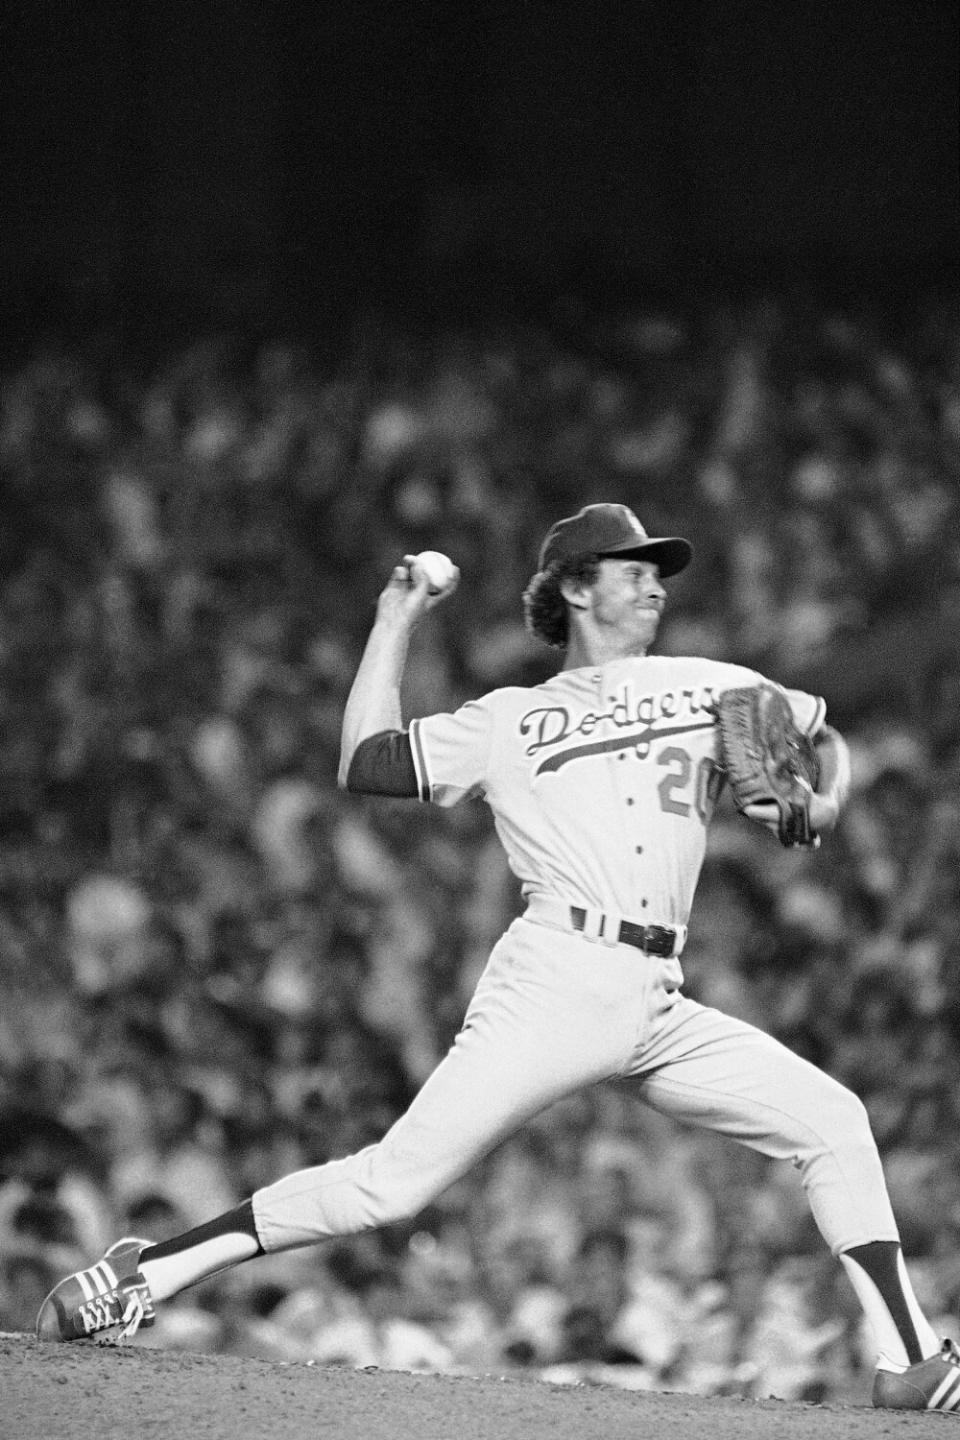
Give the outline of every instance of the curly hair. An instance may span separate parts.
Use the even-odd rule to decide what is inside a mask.
[[[546,569],[538,572],[531,579],[523,595],[525,625],[530,632],[552,648],[565,649],[569,638],[569,608],[562,592],[563,582],[588,585],[595,583],[599,570],[599,556],[588,555],[572,559],[552,562]]]

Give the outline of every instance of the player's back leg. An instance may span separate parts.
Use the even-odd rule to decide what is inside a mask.
[[[798,1168],[817,1227],[849,1276],[874,1333],[881,1372],[936,1374],[953,1396],[954,1361],[941,1355],[940,1341],[918,1304],[900,1249],[898,1230],[867,1111],[852,1091],[757,1028],[685,998],[667,1014],[635,1066],[631,1087],[657,1111],[726,1135],[772,1158],[790,1161]],[[877,1404],[889,1405],[887,1381],[879,1382]]]

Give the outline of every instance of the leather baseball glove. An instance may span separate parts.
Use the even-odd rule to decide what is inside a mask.
[[[810,823],[810,799],[819,779],[819,760],[811,739],[796,725],[786,694],[771,684],[730,688],[716,702],[720,741],[720,760],[725,769],[735,805],[742,813],[748,805],[775,803],[779,811],[778,835],[783,846],[815,846],[818,842]]]

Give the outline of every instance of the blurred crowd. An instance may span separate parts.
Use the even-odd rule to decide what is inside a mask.
[[[895,317],[788,300],[589,312],[571,303],[548,324],[500,320],[423,330],[374,314],[321,361],[302,340],[218,331],[151,354],[98,332],[69,342],[49,336],[3,357],[0,455],[0,1329],[27,1330],[49,1285],[122,1233],[162,1239],[228,1208],[264,1182],[378,1139],[449,1045],[490,947],[520,903],[485,810],[348,798],[334,786],[342,708],[382,583],[404,552],[440,548],[461,566],[461,589],[417,633],[404,689],[408,716],[451,707],[493,685],[542,680],[558,660],[524,633],[519,602],[545,529],[558,517],[597,499],[629,502],[651,532],[689,535],[696,562],[673,583],[660,649],[732,659],[821,694],[854,753],[854,792],[840,828],[820,850],[796,854],[720,806],[684,961],[689,994],[759,1024],[857,1090],[873,1118],[917,1291],[945,1333],[956,1333],[960,1288],[960,326],[954,309],[932,302]],[[143,1343],[330,1364],[494,1372],[523,1368],[556,1380],[810,1399],[845,1397],[873,1361],[851,1290],[814,1229],[795,1173],[601,1090],[574,1097],[534,1120],[410,1225],[245,1265],[170,1302]]]

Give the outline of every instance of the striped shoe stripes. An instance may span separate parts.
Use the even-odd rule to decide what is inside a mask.
[[[934,1410],[955,1410],[960,1402],[960,1368],[954,1368],[952,1373],[946,1375],[928,1399],[926,1408]]]
[[[86,1270],[77,1272],[75,1278],[84,1294],[84,1299],[88,1302],[117,1288],[118,1278],[112,1269],[105,1261],[101,1261]]]
[[[96,1263],[64,1278],[46,1297],[38,1313],[35,1329],[38,1341],[74,1341],[120,1328],[120,1339],[130,1338],[141,1326],[153,1325],[155,1314],[148,1287],[139,1269],[140,1254],[154,1242],[129,1236],[115,1242]]]
[[[873,1405],[878,1408],[902,1410],[932,1410],[944,1412],[960,1417],[960,1353],[952,1339],[944,1339],[939,1352],[899,1372],[892,1372],[880,1369],[874,1374]]]

